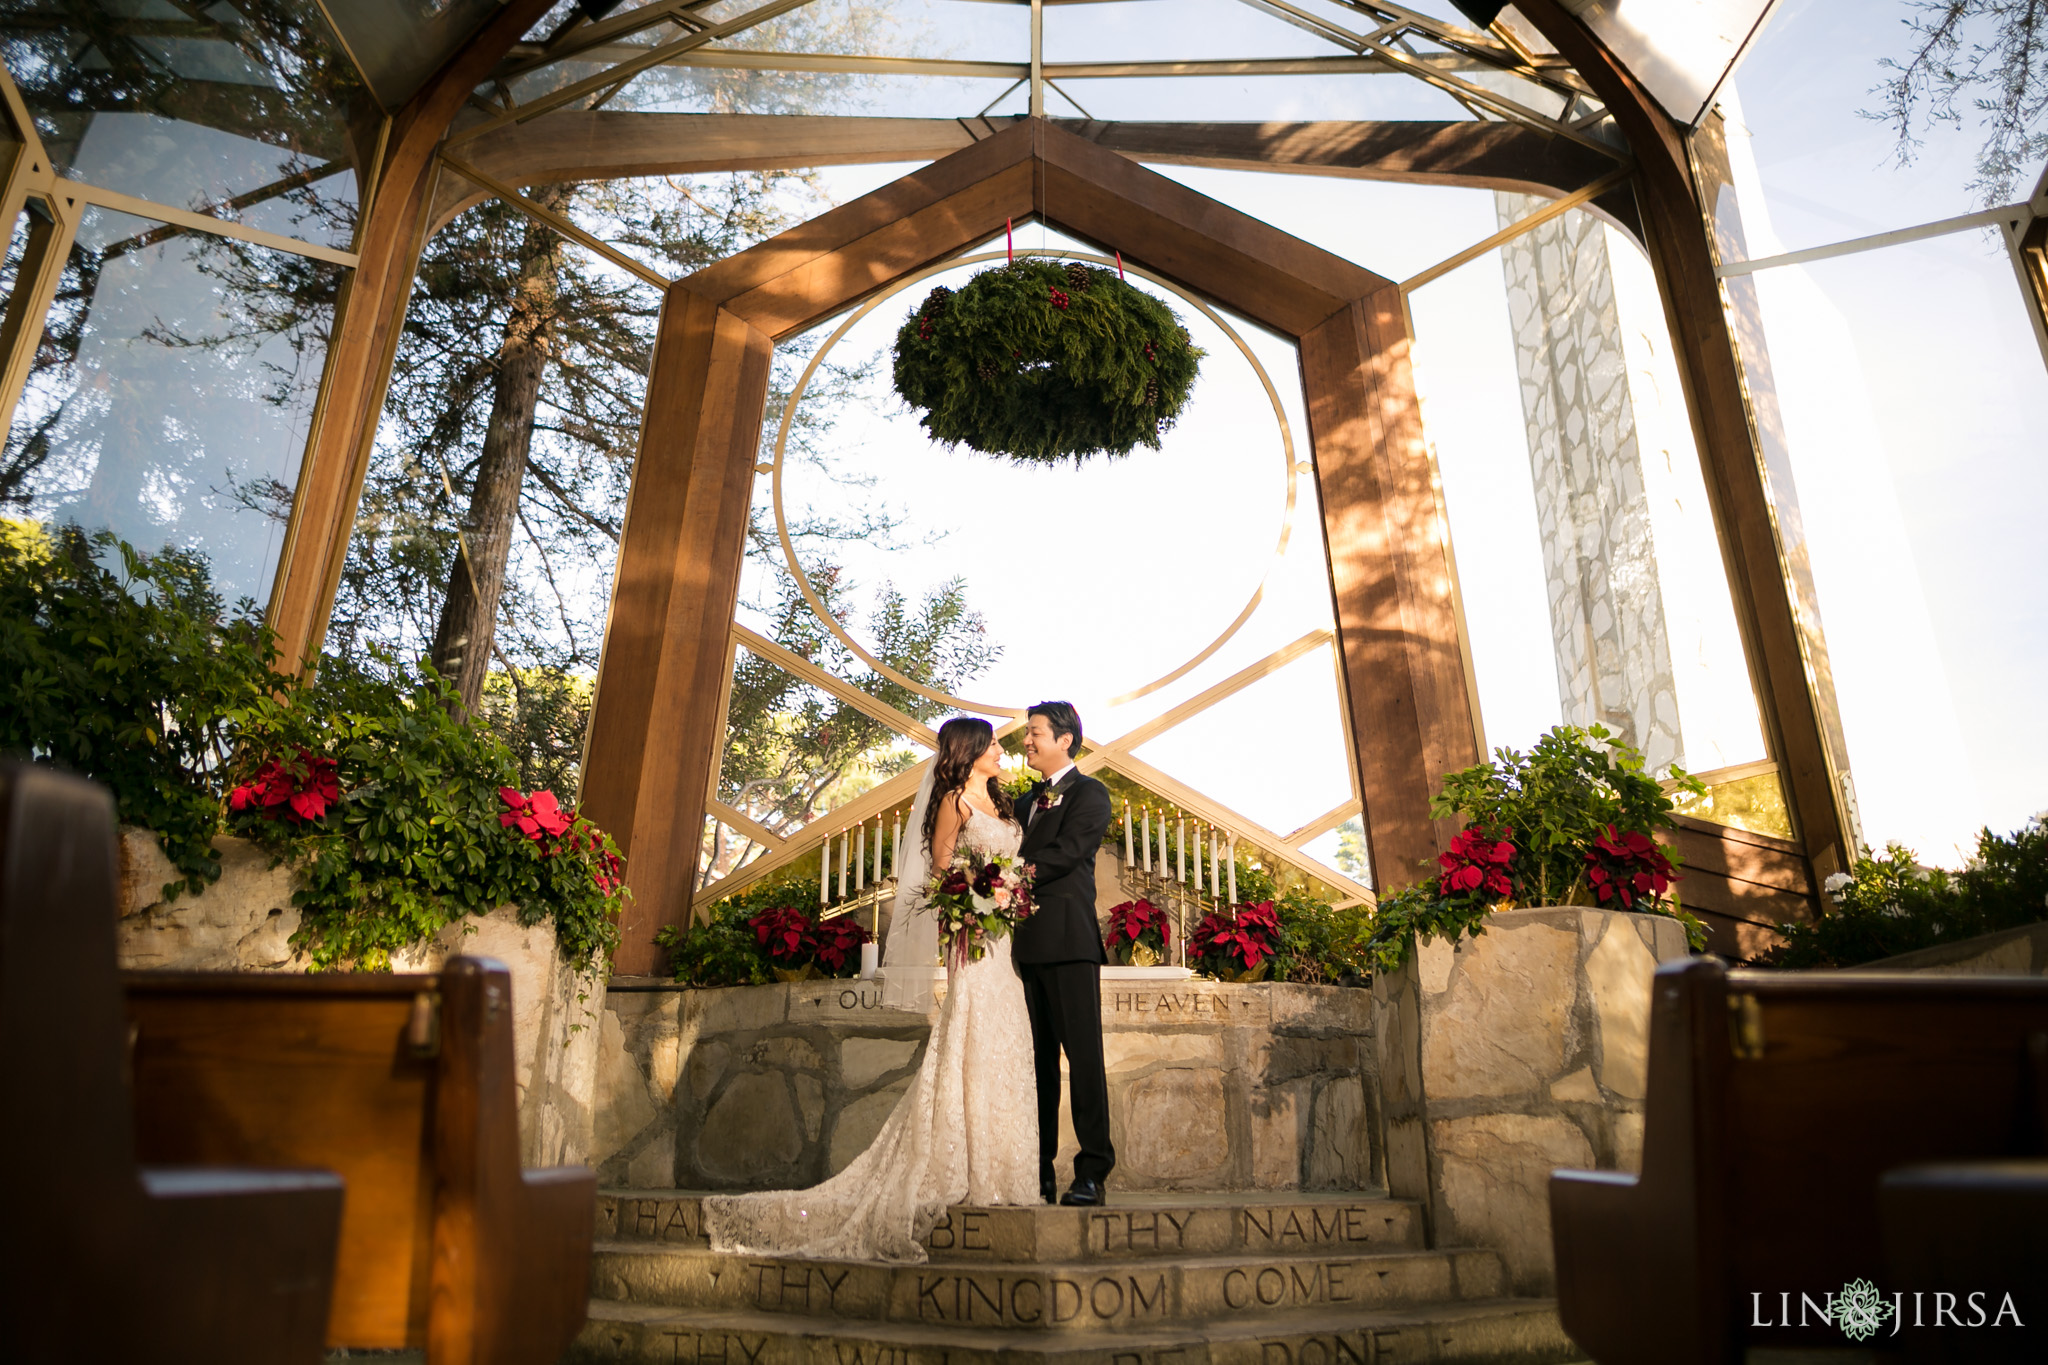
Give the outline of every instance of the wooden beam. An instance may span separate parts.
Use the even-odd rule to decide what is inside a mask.
[[[708,798],[706,804],[707,813],[744,834],[750,839],[762,845],[771,852],[780,851],[787,846],[787,839],[740,811],[715,798]]]
[[[511,186],[629,177],[939,159],[1013,126],[1013,118],[935,119],[559,110],[527,123],[502,127],[465,145],[465,162]],[[1450,185],[1549,196],[1579,191],[1613,169],[1612,159],[1517,124],[1473,121],[1187,123],[1054,120],[1052,125],[1140,162],[1273,171],[1406,183]],[[481,190],[449,180],[438,191],[432,216],[435,230],[485,196]],[[1640,232],[1631,194],[1622,190],[1604,192],[1591,205],[1632,233]]]
[[[1352,733],[1356,736],[1355,765],[1377,880],[1384,890],[1403,886],[1422,876],[1455,831],[1455,821],[1432,822],[1428,805],[1444,774],[1477,762],[1480,755],[1463,670],[1443,527],[1437,509],[1409,360],[1410,340],[1397,285],[1355,302],[1301,340],[1301,355]]]
[[[770,339],[744,320],[681,285],[671,288],[660,321],[587,746],[582,803],[584,812],[619,842],[631,891],[613,970],[626,975],[650,974],[657,964],[654,930],[687,920],[696,876],[706,795],[721,746],[719,706],[772,354]]]
[[[1104,750],[1130,752],[1217,703],[1332,641],[1333,633],[1327,629],[1317,629],[1245,668],[1103,746]]]
[[[510,0],[392,120],[373,196],[363,208],[355,265],[342,289],[327,356],[320,405],[302,464],[269,611],[283,658],[294,666],[319,648],[339,579],[424,234],[439,144],[454,116],[499,59],[549,8],[552,0]]]

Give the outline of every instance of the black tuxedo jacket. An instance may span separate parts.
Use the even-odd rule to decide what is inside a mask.
[[[1038,809],[1037,789],[1019,805],[1025,823],[1019,858],[1035,866],[1034,913],[1014,933],[1013,956],[1018,963],[1105,962],[1106,958],[1096,917],[1095,859],[1112,816],[1111,797],[1103,783],[1076,770],[1065,775],[1058,784],[1059,803],[1049,809]]]

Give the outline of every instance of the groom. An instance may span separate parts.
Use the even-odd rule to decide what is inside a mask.
[[[1072,704],[1049,700],[1029,709],[1024,745],[1027,761],[1042,777],[1019,807],[1024,830],[1019,857],[1035,867],[1034,913],[1014,931],[1013,954],[1023,983],[1033,1039],[1039,1119],[1041,1190],[1047,1204],[1055,1200],[1054,1160],[1059,1147],[1060,1053],[1065,1050],[1070,1080],[1071,1113],[1079,1144],[1072,1185],[1058,1202],[1089,1207],[1104,1203],[1103,1184],[1114,1165],[1100,1017],[1100,971],[1105,955],[1095,915],[1095,859],[1112,816],[1111,800],[1104,784],[1077,771],[1072,758],[1082,739],[1081,722]]]

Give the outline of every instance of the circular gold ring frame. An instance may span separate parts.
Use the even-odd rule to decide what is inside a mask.
[[[815,352],[792,391],[775,442],[772,467],[772,499],[778,537],[795,582],[819,621],[845,646],[877,673],[938,703],[982,715],[1023,718],[1024,708],[976,702],[926,686],[883,663],[853,638],[817,595],[795,550],[784,511],[783,474],[786,447],[796,411],[819,365],[850,329],[891,298],[930,276],[981,262],[1007,258],[1007,252],[993,251],[943,261],[898,279],[847,317]],[[1165,289],[1204,315],[1228,337],[1256,373],[1272,405],[1280,435],[1285,473],[1285,507],[1273,559],[1242,611],[1211,643],[1178,667],[1143,686],[1111,698],[1108,704],[1116,707],[1155,692],[1186,675],[1221,649],[1248,621],[1261,602],[1274,565],[1284,557],[1289,542],[1297,500],[1297,469],[1291,428],[1271,376],[1238,331],[1205,302],[1166,279],[1127,262],[1120,267]],[[1112,258],[1081,250],[1019,249],[1015,254],[1090,261],[1106,266],[1119,265]]]

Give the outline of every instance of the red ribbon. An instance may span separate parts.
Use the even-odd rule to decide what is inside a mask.
[[[1006,218],[1006,254],[1009,261],[1014,263],[1013,231],[1014,223],[1013,218]]]
[[[1120,280],[1124,278],[1124,270],[1120,250],[1116,250],[1115,254],[1119,276]]]

